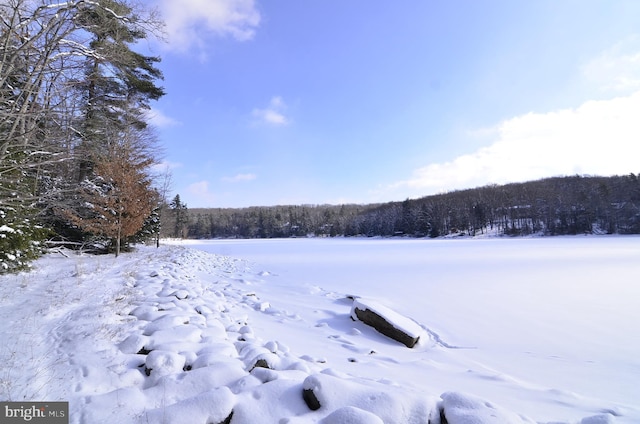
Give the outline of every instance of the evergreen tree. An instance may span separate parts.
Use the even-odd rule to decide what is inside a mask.
[[[188,220],[187,205],[181,201],[179,194],[177,194],[170,203],[169,206],[172,211],[174,219],[174,229],[173,236],[177,238],[181,238],[185,236],[185,230]]]
[[[41,253],[44,247],[43,242],[45,238],[49,235],[49,231],[42,227],[36,224],[13,209],[9,208],[0,208],[0,274],[6,272],[14,272],[27,268],[30,261],[37,258]]]
[[[130,128],[141,130],[147,126],[145,114],[151,100],[156,100],[164,95],[164,90],[156,85],[156,81],[162,78],[162,72],[154,65],[160,61],[159,57],[145,56],[132,50],[131,46],[146,38],[148,33],[143,29],[140,20],[131,7],[122,1],[110,0],[101,0],[82,9],[77,19],[78,26],[93,35],[89,45],[90,49],[98,53],[87,57],[85,65],[85,78],[79,85],[83,98],[84,121],[81,142],[77,150],[82,156],[79,163],[78,182],[90,175],[94,161],[94,156],[100,152],[116,132],[122,132]]]
[[[130,238],[130,241],[135,243],[138,242],[147,242],[152,238],[155,242],[157,247],[159,247],[159,243],[158,238],[161,228],[160,211],[161,206],[158,205],[152,210],[150,215],[144,220],[142,227],[135,235]]]
[[[0,273],[18,271],[27,267],[30,261],[38,257],[44,247],[43,242],[50,233],[35,221],[36,212],[32,205],[31,199],[25,198],[24,194],[28,192],[28,187],[34,180],[24,173],[20,166],[24,159],[25,153],[8,156],[0,163],[0,174],[2,181],[0,188]]]

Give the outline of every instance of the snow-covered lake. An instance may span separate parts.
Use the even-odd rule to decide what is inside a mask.
[[[558,238],[416,239],[311,239],[179,241],[164,243],[162,247],[140,246],[132,254],[96,256],[61,250],[38,259],[29,273],[0,275],[0,401],[69,401],[70,424],[96,423],[369,424],[442,424],[441,415],[451,424],[632,424],[640,421],[640,237],[579,236]],[[373,328],[350,318],[354,305],[371,305],[421,339],[411,349],[376,332]],[[311,390],[321,407],[304,396]]]
[[[255,287],[259,297],[268,301],[272,318],[287,325],[275,326],[268,320],[253,321],[258,334],[285,342],[295,353],[325,357],[336,369],[356,375],[389,380],[437,394],[454,389],[478,395],[539,421],[570,420],[603,412],[640,421],[640,237],[579,236],[550,238],[425,240],[408,239],[318,239],[186,241],[193,248],[252,261],[264,277]],[[411,350],[371,333],[354,331],[348,318],[349,306],[342,300],[346,294],[374,298],[430,330],[433,339]],[[325,327],[331,335],[319,337],[314,326]],[[345,351],[353,362],[344,361]]]

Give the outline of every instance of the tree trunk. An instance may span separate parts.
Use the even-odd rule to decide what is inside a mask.
[[[118,223],[116,240],[115,255],[116,259],[119,255],[121,246],[122,224],[122,216],[121,212],[118,212],[119,217],[118,218]]]
[[[116,238],[115,255],[115,257],[118,257],[120,252],[121,236],[120,231],[118,231],[118,234]]]

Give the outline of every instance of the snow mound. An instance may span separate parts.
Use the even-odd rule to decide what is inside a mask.
[[[347,407],[352,406],[374,415],[386,423],[406,423],[406,424],[427,422],[440,415],[437,408],[437,399],[428,397],[422,393],[414,392],[400,388],[375,382],[341,378],[324,373],[311,375],[303,381],[303,396],[307,405],[313,410],[326,410],[333,411]]]
[[[335,411],[319,422],[322,424],[383,424],[384,422],[377,416],[371,413],[355,407],[350,406],[346,406]]]
[[[220,423],[229,422],[233,414],[233,410],[236,400],[236,396],[226,387],[225,386],[199,394],[195,396],[168,406],[155,409],[145,413],[148,420],[153,423],[179,423],[187,421],[197,423]]]
[[[448,392],[441,395],[443,414],[448,424],[463,424],[480,423],[503,424],[535,424],[535,422],[527,418],[505,410],[484,400],[471,395],[454,392]]]

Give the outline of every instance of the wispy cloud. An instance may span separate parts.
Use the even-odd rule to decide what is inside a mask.
[[[430,164],[415,170],[409,179],[390,184],[380,191],[399,193],[403,196],[414,197],[446,191],[474,187],[494,183],[504,183],[531,180],[550,176],[580,174],[613,175],[640,171],[637,160],[640,155],[640,121],[636,112],[640,109],[640,91],[628,96],[600,101],[589,101],[574,109],[565,109],[547,113],[531,113],[504,121],[498,127],[497,139],[491,144],[468,154],[462,155],[447,162]]]
[[[161,111],[152,107],[146,114],[149,121],[152,125],[159,128],[163,128],[180,125],[180,122],[166,115]]]
[[[166,173],[170,173],[171,170],[180,168],[184,165],[183,164],[178,162],[173,162],[165,160],[164,160],[159,163],[154,165],[152,168],[154,172],[161,174]]]
[[[274,126],[284,126],[290,124],[290,119],[285,114],[287,106],[280,96],[273,96],[268,105],[265,109],[253,109],[252,114],[257,123],[267,124]]]
[[[257,174],[248,173],[244,173],[246,174],[238,174],[234,176],[230,177],[223,177],[221,181],[233,183],[242,182],[246,182],[254,180],[257,178]]]
[[[616,94],[627,94],[640,89],[640,35],[635,35],[617,43],[586,64],[582,69],[583,75],[589,83],[594,84],[601,90],[607,92],[612,92]]]
[[[261,17],[254,0],[158,0],[160,9],[166,24],[166,30],[168,35],[170,48],[177,50],[186,51],[193,48],[203,49],[207,42],[207,38],[211,36],[224,37],[230,36],[237,40],[242,41],[252,39],[260,23]]]
[[[191,199],[197,199],[197,204],[202,205],[214,205],[217,198],[210,190],[208,181],[204,180],[189,184],[186,189],[187,193],[187,197]]]

